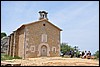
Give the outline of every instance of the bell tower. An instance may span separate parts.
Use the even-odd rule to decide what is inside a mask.
[[[48,13],[44,11],[39,11],[40,16],[39,20],[43,19],[47,19],[48,21],[47,15]]]

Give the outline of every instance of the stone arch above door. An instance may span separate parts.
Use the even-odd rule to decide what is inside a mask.
[[[38,50],[39,52],[37,56],[41,56],[41,48],[43,45],[47,47],[47,56],[50,56],[49,52],[50,50],[50,48],[48,44],[46,43],[41,43],[40,45],[39,43]]]

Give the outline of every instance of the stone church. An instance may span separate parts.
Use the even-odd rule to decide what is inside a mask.
[[[28,58],[41,57],[45,57],[45,56],[49,57],[53,57],[57,56],[56,57],[60,56],[60,33],[62,30],[50,22],[48,20],[47,15],[48,13],[44,11],[39,11],[39,14],[40,16],[38,21],[33,22],[26,24],[24,24],[14,31],[7,37],[9,37],[8,41],[9,43],[7,51],[7,54],[11,56],[18,56],[24,58]]]

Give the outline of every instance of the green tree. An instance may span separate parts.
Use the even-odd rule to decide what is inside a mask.
[[[99,50],[97,50],[94,55],[95,57],[96,55],[98,59],[99,57]]]
[[[2,32],[1,34],[1,38],[4,38],[2,37],[7,36],[5,32]]]
[[[79,57],[80,52],[79,51],[78,46],[74,46],[74,47],[68,45],[68,43],[61,43],[60,47],[61,45],[61,47],[60,51],[63,53],[70,52],[70,50],[74,52],[73,54],[75,57]]]
[[[67,44],[69,43],[61,43],[60,47],[61,45],[61,47],[60,51],[64,53],[71,51],[69,50],[74,50],[74,48],[72,48],[72,47]]]

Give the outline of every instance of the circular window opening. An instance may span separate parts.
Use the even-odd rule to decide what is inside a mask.
[[[45,26],[45,24],[42,25]]]

